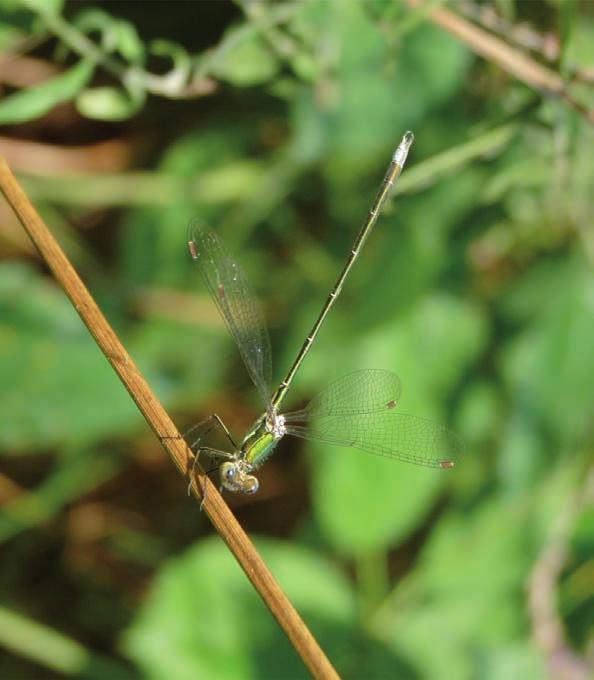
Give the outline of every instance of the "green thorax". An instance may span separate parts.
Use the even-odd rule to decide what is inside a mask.
[[[255,422],[245,436],[241,444],[240,455],[254,469],[260,467],[271,454],[282,435],[278,430],[276,432],[269,415],[265,413]]]

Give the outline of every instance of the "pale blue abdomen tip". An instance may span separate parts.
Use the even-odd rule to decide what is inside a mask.
[[[410,147],[414,140],[414,135],[411,131],[407,131],[404,135],[399,145],[395,151],[393,157],[393,162],[397,164],[402,168],[404,166]]]

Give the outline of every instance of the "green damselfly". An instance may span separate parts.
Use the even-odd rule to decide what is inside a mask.
[[[451,468],[462,449],[462,443],[454,433],[426,419],[400,413],[396,410],[401,390],[400,379],[390,371],[376,369],[358,370],[331,383],[302,410],[280,414],[279,410],[296,373],[311,347],[322,324],[341,291],[343,285],[394,184],[401,173],[414,136],[407,131],[394,153],[385,177],[364,223],[356,238],[346,262],[318,317],[286,376],[274,393],[270,391],[271,373],[271,354],[269,337],[259,305],[243,270],[227,251],[218,235],[198,220],[192,220],[188,230],[188,245],[192,257],[197,264],[211,296],[237,345],[248,372],[261,397],[265,410],[237,446],[227,427],[216,414],[196,426],[192,430],[211,420],[213,425],[221,427],[232,446],[231,452],[198,445],[195,461],[202,452],[221,461],[219,469],[222,486],[229,490],[255,494],[259,485],[254,473],[271,454],[281,438],[286,434],[352,447],[390,458],[435,468]]]

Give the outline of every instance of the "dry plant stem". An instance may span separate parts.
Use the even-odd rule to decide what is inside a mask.
[[[23,191],[4,160],[0,158],[0,189],[9,203],[49,268],[68,296],[83,321],[149,424],[183,476],[191,467],[193,457],[185,442],[179,435],[175,426],[101,312],[64,253]],[[338,678],[337,673],[277,583],[269,570],[211,481],[199,470],[198,486],[195,477],[191,487],[194,497],[201,500],[200,488],[207,490],[203,508],[223,539],[315,678]]]
[[[594,111],[588,109],[572,97],[567,88],[565,80],[557,73],[547,68],[521,51],[512,47],[504,41],[443,7],[431,8],[431,3],[426,3],[422,0],[407,0],[409,6],[416,8],[426,8],[428,18],[434,23],[450,33],[487,60],[497,64],[504,70],[529,86],[549,94],[559,97],[586,119],[589,123],[594,123]]]
[[[553,32],[543,34],[533,29],[529,23],[522,22],[514,24],[498,13],[496,8],[491,5],[481,5],[469,0],[456,3],[456,9],[468,18],[481,25],[486,29],[505,37],[508,41],[512,42],[522,49],[535,51],[551,63],[559,58],[561,50],[559,36]]]

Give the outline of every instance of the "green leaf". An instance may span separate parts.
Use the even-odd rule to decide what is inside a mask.
[[[48,524],[50,520],[59,515],[67,504],[74,502],[118,473],[125,461],[118,462],[115,455],[103,450],[84,450],[74,449],[67,452],[62,451],[59,459],[42,482],[35,487],[34,493],[25,493],[12,500],[5,503],[0,511],[0,544],[5,542],[28,529]]]
[[[594,326],[592,322],[592,303],[594,287],[594,277],[582,254],[577,252],[566,259],[532,268],[508,295],[505,301],[505,311],[517,321],[523,320],[520,330],[506,343],[500,354],[502,372],[511,392],[527,414],[549,428],[565,444],[575,441],[585,434],[594,414],[591,396],[594,382],[594,362],[587,360],[594,346]],[[541,465],[548,465],[547,457],[540,452]]]
[[[117,50],[119,54],[132,64],[140,65],[144,63],[145,59],[145,46],[138,34],[134,25],[128,21],[118,20],[116,27],[116,37]]]
[[[64,294],[25,266],[4,263],[0,269],[0,381],[3,385],[17,385],[18,389],[10,390],[4,395],[0,417],[0,448],[33,452],[69,442],[85,443],[139,426],[141,419],[127,394]]]
[[[113,680],[131,680],[128,670],[111,658],[97,655],[78,641],[59,632],[59,627],[45,625],[15,610],[0,606],[0,635],[5,657],[12,655],[25,659],[37,669],[36,674],[43,676],[102,678],[108,677]],[[14,678],[15,674],[9,672]]]
[[[193,679],[198,677],[237,680],[256,677],[277,678],[296,678],[305,676],[306,671],[282,632],[229,552],[217,537],[203,541],[180,557],[172,560],[161,570],[139,615],[124,637],[123,647],[147,678],[173,677],[178,680]],[[274,541],[258,541],[258,546],[271,569],[326,651],[339,666],[352,659],[352,628],[355,617],[354,598],[349,586],[340,572],[327,561],[307,550]]]
[[[128,61],[134,64],[142,64],[145,57],[145,48],[133,24],[127,21],[116,18],[101,9],[91,7],[84,9],[76,15],[73,21],[73,25],[85,34],[96,31],[101,32],[101,45],[104,50],[109,53],[117,52]]]
[[[418,527],[433,505],[442,486],[457,470],[437,471],[376,457],[364,452],[324,445],[315,445],[312,463],[314,482],[314,512],[325,534],[334,546],[348,554],[380,549],[401,540]],[[399,321],[368,335],[357,348],[349,346],[350,359],[357,366],[382,366],[395,372],[402,378],[403,392],[399,407],[402,412],[442,421],[443,403],[469,364],[482,349],[487,337],[483,315],[474,307],[444,295],[435,295],[422,302]],[[319,373],[319,366],[312,369]]]
[[[102,34],[102,47],[108,51],[112,51],[114,46],[113,40],[106,36],[115,29],[118,20],[107,12],[101,9],[94,7],[87,7],[77,13],[72,20],[72,24],[80,31],[84,33],[99,32]]]
[[[511,414],[502,425],[502,429],[498,465],[498,470],[501,480],[510,493],[517,493],[530,488],[539,473],[548,462],[546,453],[546,442],[536,420],[524,406],[520,397],[514,405]]]
[[[503,407],[496,386],[487,381],[470,383],[464,391],[462,402],[460,406],[458,419],[468,440],[477,443],[485,442],[496,435],[503,416]]]
[[[594,19],[586,14],[582,14],[579,19],[572,21],[570,31],[563,45],[562,63],[568,73],[575,73],[576,70],[585,70],[594,67],[594,48],[592,38],[594,34]]]
[[[133,94],[124,88],[104,87],[88,88],[79,94],[76,100],[76,107],[81,114],[92,119],[115,121],[125,120],[136,114],[143,107],[146,97],[145,92],[139,91]]]
[[[400,583],[372,624],[372,628],[391,641],[395,650],[414,661],[420,677],[436,677],[453,680],[463,677],[500,677],[500,663],[493,657],[504,654],[508,657],[506,665],[516,670],[507,677],[527,677],[535,680],[544,676],[530,644],[522,642],[523,651],[515,659],[518,645],[526,625],[523,592],[527,570],[533,559],[528,509],[525,498],[514,504],[509,498],[490,498],[468,511],[448,515],[439,523],[422,552],[414,572]],[[427,654],[427,641],[431,641],[432,654]],[[525,676],[519,672],[523,667],[531,671]]]
[[[215,56],[210,66],[212,74],[239,87],[252,86],[269,81],[276,73],[278,69],[278,60],[262,38],[256,33],[241,37],[236,42],[235,37],[236,29],[232,29],[224,36],[224,41],[228,41],[228,48]]]
[[[51,15],[55,16],[61,14],[64,6],[64,0],[15,0],[14,5],[21,5],[33,11],[37,11],[41,14]]]
[[[25,41],[44,34],[46,30],[41,21],[39,21],[38,17],[24,7],[23,3],[18,0],[0,0],[0,51],[5,52],[7,56],[13,53],[14,49],[20,50]]]
[[[163,209],[135,210],[127,217],[122,234],[120,254],[126,275],[136,282],[151,286],[176,283],[177,285],[189,279],[190,263],[186,258],[185,231],[188,221],[197,215],[209,220],[213,209],[209,205],[209,197],[195,196],[190,190],[167,202]],[[229,131],[222,132],[194,133],[182,136],[169,146],[158,169],[182,187],[187,178],[198,178],[200,189],[216,184],[215,193],[226,190],[239,190],[240,194],[229,195],[227,200],[237,200],[249,193],[259,180],[259,173],[238,171],[236,145],[242,143],[242,138]],[[137,247],[141,240],[145,245],[142,250]],[[229,178],[234,176],[233,186],[229,186]],[[180,266],[180,259],[186,264],[186,268]],[[193,292],[197,286],[192,277]]]
[[[398,542],[415,529],[431,508],[442,485],[442,472],[382,459],[364,452],[342,447],[311,444],[312,450],[314,512],[327,539],[343,554],[354,556],[363,552],[376,550]]]
[[[484,658],[484,664],[481,670],[483,674],[484,680],[507,680],[511,678],[521,678],[525,680],[540,680],[547,677],[547,673],[541,651],[531,640],[519,641],[512,642],[504,646],[500,645],[494,645],[485,651]]]
[[[315,55],[315,72],[311,66],[302,70],[299,52],[292,57],[293,68],[300,74],[303,70],[305,79],[315,78],[316,88],[306,90],[312,114],[322,120],[327,146],[336,153],[330,160],[334,164],[333,173],[347,180],[350,174],[361,174],[361,163],[367,163],[377,155],[386,151],[385,147],[397,141],[398,130],[406,130],[415,124],[424,113],[452,97],[463,84],[470,62],[468,50],[439,29],[423,26],[394,45],[388,31],[370,17],[366,2],[323,3],[303,3],[290,22],[290,27],[307,45],[310,56]],[[300,107],[298,122],[307,120],[311,117],[304,114],[305,99],[294,99],[294,104]]]
[[[3,99],[0,103],[0,124],[19,124],[43,116],[58,104],[67,102],[74,98],[90,79],[95,68],[92,62],[85,60],[81,60],[72,68],[60,75],[42,84],[26,90],[22,90]]]

